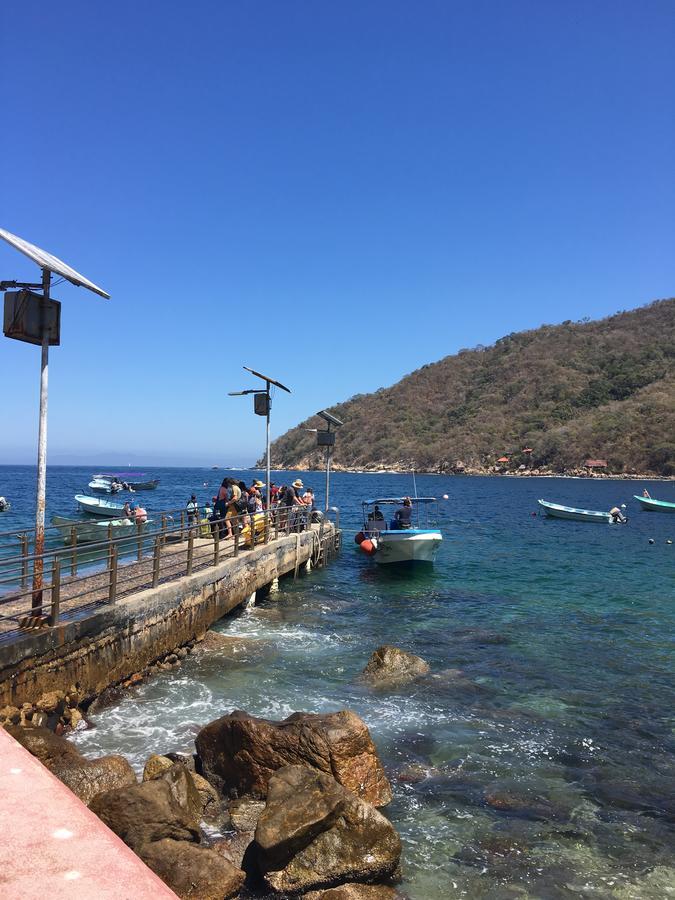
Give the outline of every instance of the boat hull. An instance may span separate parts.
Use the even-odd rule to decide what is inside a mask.
[[[377,549],[375,555],[375,561],[381,565],[388,565],[402,563],[433,563],[434,559],[442,541],[441,532],[436,530],[425,530],[407,529],[398,531],[386,531],[380,532],[375,539],[377,543]]]
[[[89,523],[57,516],[53,516],[51,522],[59,531],[65,544],[70,545],[72,537],[72,527],[76,528],[77,543],[89,543],[107,540],[111,531],[113,539],[136,533],[136,527],[132,519],[124,518],[98,522],[93,521]]]
[[[636,495],[633,496],[640,504],[643,510],[653,512],[658,512],[675,513],[675,504],[667,501],[662,501],[651,498],[647,498]]]
[[[158,487],[159,483],[159,479],[153,479],[155,480],[144,482],[127,482],[130,489],[136,492],[139,491],[145,491],[154,490]]]
[[[547,516],[562,519],[584,522],[593,522],[603,524],[612,524],[613,520],[609,512],[579,509],[563,506],[559,504],[555,504],[539,499],[538,503]]]
[[[81,510],[91,515],[97,516],[102,518],[117,519],[124,517],[124,509],[123,505],[114,503],[103,498],[95,497],[89,497],[85,495],[76,495],[75,499]]]

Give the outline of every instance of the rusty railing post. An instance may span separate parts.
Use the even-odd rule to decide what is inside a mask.
[[[72,549],[70,556],[70,568],[71,576],[75,576],[77,573],[77,526],[73,525],[71,528],[70,545]]]
[[[217,566],[219,564],[220,550],[220,534],[217,526],[214,532],[214,566]]]
[[[186,569],[186,574],[188,575],[192,574],[194,551],[194,531],[192,527],[191,527],[188,532],[187,560]]]
[[[234,532],[234,557],[238,557],[239,553],[239,542],[240,536],[238,528],[235,523]]]
[[[185,511],[181,509],[180,520],[180,541],[182,542],[184,539],[185,516]]]
[[[110,561],[109,596],[109,602],[112,603],[116,600],[118,568],[118,549],[115,544],[111,544],[110,553]]]
[[[26,589],[29,568],[28,563],[28,534],[24,532],[20,534],[22,561],[22,570],[21,585],[22,589]]]
[[[160,563],[161,540],[160,536],[156,536],[154,544],[153,565],[152,586],[156,587],[159,581]]]
[[[274,539],[275,541],[278,540],[279,534],[279,516],[278,511],[277,511],[274,517],[274,526],[275,530]]]
[[[255,512],[250,517],[250,531],[251,539],[250,543],[251,549],[254,549],[256,545],[256,525]]]
[[[143,551],[143,536],[144,524],[141,520],[136,523],[137,537],[137,561],[140,562],[142,561]]]
[[[164,513],[161,518],[161,531],[162,541],[165,542],[166,540],[167,523],[167,519]]]
[[[270,540],[270,514],[269,509],[265,509],[263,515],[264,513],[264,543],[268,544]]]
[[[60,559],[57,555],[52,561],[51,586],[51,626],[53,627],[57,625],[59,621],[60,609]]]

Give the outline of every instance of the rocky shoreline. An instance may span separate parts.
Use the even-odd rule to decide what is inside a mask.
[[[307,900],[389,900],[402,896],[394,886],[401,880],[401,839],[381,809],[392,801],[393,792],[366,724],[350,710],[324,714],[297,712],[282,721],[262,720],[238,709],[200,728],[193,751],[149,756],[140,781],[128,761],[118,754],[88,760],[62,734],[66,720],[71,728],[87,726],[77,706],[77,690],[64,695],[57,691],[40,699],[32,709],[2,710],[4,727],[104,822],[181,898],[212,900],[245,897],[303,897]],[[376,650],[358,679],[375,691],[383,691],[432,676],[426,661],[389,645]],[[233,653],[237,639],[209,631],[203,648]],[[418,777],[419,773],[398,773],[401,779]]]
[[[462,471],[440,466],[430,470],[415,470],[417,475],[430,475],[456,477],[485,477],[566,478],[579,479],[671,482],[675,481],[675,476],[641,473],[616,473],[590,472],[585,468],[557,471],[545,467],[528,469],[507,469],[498,466],[480,467],[467,466]],[[332,462],[331,469],[335,472],[352,474],[409,475],[412,467],[405,467],[403,463],[392,465],[373,465],[360,468],[345,466]],[[280,470],[292,472],[324,472],[324,466],[312,466],[290,467],[280,466]]]

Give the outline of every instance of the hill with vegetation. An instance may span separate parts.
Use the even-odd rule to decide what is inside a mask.
[[[589,458],[607,460],[609,472],[675,475],[675,299],[668,299],[597,321],[565,322],[505,336],[491,346],[467,349],[417,370],[390,387],[355,397],[329,409],[346,424],[339,432],[333,458],[337,468],[367,470],[415,468],[426,471],[475,471],[516,470],[522,465],[562,472],[578,471]],[[271,448],[275,468],[322,468],[324,453],[316,448],[316,437],[304,429],[324,426],[319,418],[313,416],[276,440]],[[496,462],[506,456],[509,463]]]

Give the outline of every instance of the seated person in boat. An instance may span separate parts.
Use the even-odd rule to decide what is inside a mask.
[[[368,514],[368,521],[375,521],[379,522],[384,521],[384,515],[380,509],[378,505],[375,505],[373,511]]]
[[[642,495],[644,498],[651,499],[651,496],[648,490],[645,488],[642,493]]]
[[[397,509],[391,524],[391,528],[395,530],[410,528],[412,519],[412,503],[410,498],[406,497],[403,501],[403,505]]]

